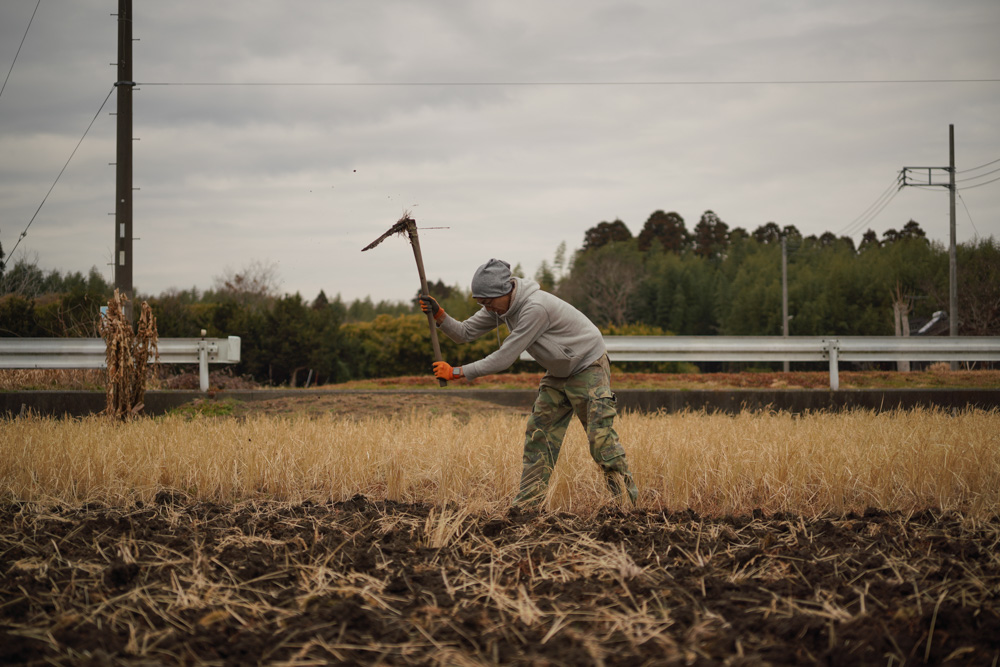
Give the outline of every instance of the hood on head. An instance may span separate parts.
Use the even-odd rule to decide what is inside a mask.
[[[505,317],[518,311],[528,297],[540,290],[540,285],[534,280],[527,278],[512,278],[516,285],[516,290],[509,309]]]
[[[491,259],[477,269],[472,279],[471,290],[473,298],[496,298],[508,294],[513,287],[513,282],[509,263],[496,259]]]

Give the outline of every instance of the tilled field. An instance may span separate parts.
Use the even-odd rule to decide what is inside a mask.
[[[511,510],[470,514],[461,508],[374,502],[360,496],[340,503],[291,505],[260,501],[218,506],[162,491],[154,502],[123,508],[96,506],[65,508],[7,502],[0,507],[0,664],[318,664],[337,662],[364,664],[812,664],[875,665],[924,664],[991,665],[1000,657],[1000,518],[985,520],[927,511],[907,516],[877,511],[814,519],[791,515],[704,518],[691,513],[601,511],[592,517]]]

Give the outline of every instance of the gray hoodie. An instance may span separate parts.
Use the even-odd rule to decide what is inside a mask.
[[[462,366],[463,374],[470,379],[500,372],[510,367],[525,350],[552,376],[562,378],[571,376],[599,360],[606,352],[603,336],[595,325],[584,315],[571,305],[555,296],[540,289],[537,282],[523,278],[514,278],[514,295],[508,312],[501,316],[489,312],[484,308],[465,321],[460,322],[447,315],[439,327],[454,342],[462,343],[471,341],[498,327],[502,319],[511,332],[499,349],[481,360]]]

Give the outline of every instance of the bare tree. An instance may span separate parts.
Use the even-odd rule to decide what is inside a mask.
[[[0,295],[7,294],[16,294],[28,298],[34,298],[40,296],[45,290],[45,273],[38,267],[38,256],[35,252],[31,258],[23,257],[13,264],[5,264],[5,269],[0,277]]]
[[[567,299],[582,309],[598,326],[626,324],[641,280],[643,268],[636,252],[610,245],[579,254],[574,262],[572,273],[564,282],[565,289],[561,291]]]
[[[254,258],[240,270],[235,272],[231,267],[226,268],[222,275],[215,278],[215,289],[218,293],[229,296],[242,305],[249,306],[259,306],[280,295],[281,280],[278,274],[278,266],[276,262],[265,262]]]
[[[960,335],[985,336],[995,336],[1000,334],[1000,243],[992,237],[979,239],[960,246],[959,267],[959,331]]]

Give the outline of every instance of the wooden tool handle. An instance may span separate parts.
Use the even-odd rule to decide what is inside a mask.
[[[411,219],[407,221],[407,230],[417,265],[421,286],[421,294],[429,294],[417,233],[416,223]],[[443,361],[439,341],[437,334],[437,328],[433,314],[428,310],[427,315],[429,326],[434,357],[434,361]],[[447,385],[447,381],[439,378],[439,385],[443,387]]]

